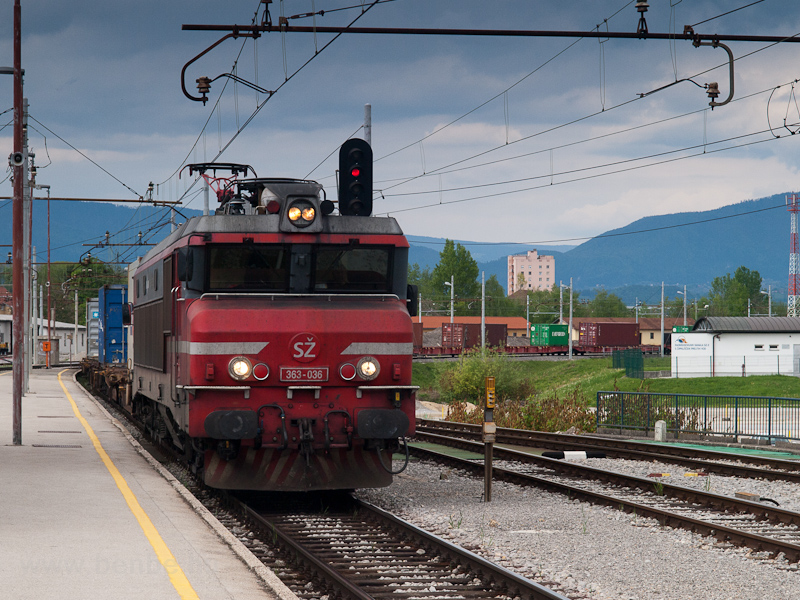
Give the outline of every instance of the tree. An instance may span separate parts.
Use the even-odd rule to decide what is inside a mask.
[[[486,311],[486,316],[516,316],[518,305],[514,302],[506,297],[505,290],[503,286],[498,281],[496,275],[492,275],[485,283]]]
[[[731,277],[730,272],[721,277],[713,278],[707,302],[703,299],[704,303],[710,304],[709,314],[717,316],[746,316],[748,311],[748,299],[751,305],[759,305],[763,302],[761,292],[762,279],[758,271],[751,271],[743,266],[739,266]]]
[[[418,286],[419,290],[423,297],[423,301],[435,294],[432,284],[431,277],[431,273],[430,269],[426,268],[423,270],[416,262],[409,267],[408,274],[408,284]]]
[[[630,310],[619,297],[604,290],[600,290],[592,300],[588,304],[589,317],[623,317],[630,316],[631,312]]]
[[[74,322],[74,290],[78,290],[79,296],[78,319],[80,324],[85,324],[86,308],[86,299],[98,297],[98,288],[107,284],[127,285],[127,276],[125,268],[115,265],[107,265],[101,262],[91,259],[83,263],[51,263],[50,268],[50,306],[55,309],[55,320],[70,323]],[[43,313],[46,319],[47,293],[47,265],[40,265],[37,269],[37,277],[43,291],[43,305],[45,309]],[[35,312],[38,316],[38,307]]]
[[[431,281],[432,293],[434,297],[438,296],[449,300],[450,291],[445,282],[450,283],[452,276],[454,284],[453,293],[459,300],[461,310],[467,307],[465,303],[480,299],[481,284],[477,281],[479,271],[477,263],[465,247],[448,239],[440,255],[439,261],[431,274]]]

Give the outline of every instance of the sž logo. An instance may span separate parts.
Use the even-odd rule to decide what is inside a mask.
[[[305,363],[313,361],[318,356],[319,344],[317,337],[310,333],[300,333],[293,337],[289,344],[289,348],[292,358],[298,362]]]

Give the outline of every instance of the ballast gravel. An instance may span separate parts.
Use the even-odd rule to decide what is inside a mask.
[[[389,488],[360,490],[357,495],[455,543],[544,585],[556,584],[559,592],[570,598],[602,600],[800,600],[800,573],[798,565],[744,548],[739,548],[681,529],[661,526],[657,521],[606,507],[597,506],[545,491],[494,481],[491,503],[482,502],[484,481],[429,462],[411,462]],[[710,483],[713,492],[730,496],[741,489],[767,497],[780,496],[790,510],[798,510],[800,486],[759,480],[744,483],[740,479],[712,476]],[[614,460],[595,465],[627,472],[654,471],[654,463]],[[695,477],[670,483],[707,485]],[[686,471],[671,465],[671,474]]]

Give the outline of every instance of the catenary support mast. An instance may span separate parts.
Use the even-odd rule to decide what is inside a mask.
[[[798,310],[798,296],[800,293],[800,249],[798,245],[798,212],[800,209],[800,195],[793,193],[786,196],[786,200],[787,206],[790,213],[790,246],[789,267],[788,290],[788,301],[787,316],[796,318]]]

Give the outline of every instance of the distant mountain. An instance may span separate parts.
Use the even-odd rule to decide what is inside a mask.
[[[734,272],[741,265],[761,273],[765,287],[771,283],[776,296],[786,292],[789,240],[789,221],[785,207],[785,193],[769,197],[746,201],[709,211],[663,215],[643,218],[621,228],[606,232],[576,247],[554,246],[537,248],[538,252],[556,255],[556,278],[566,282],[571,276],[575,287],[585,297],[592,297],[600,288],[615,293],[631,306],[638,299],[652,304],[660,302],[661,282],[665,281],[665,296],[672,297],[686,285],[690,299],[705,293],[714,277]],[[489,278],[493,273],[505,287],[508,254],[522,253],[533,248],[512,244],[484,246],[463,242]],[[436,264],[443,239],[411,237],[411,261],[432,267]]]
[[[786,289],[789,243],[789,220],[785,206],[785,194],[747,201],[704,212],[682,213],[642,218],[622,228],[607,232],[584,243],[560,257],[555,267],[559,278],[573,277],[576,289],[587,289],[600,286],[608,289],[637,284],[659,284],[663,281],[672,284],[707,287],[714,277],[734,272],[740,265],[759,272],[765,281]]]
[[[147,246],[140,248],[116,244],[137,244],[141,231],[143,243],[157,243],[170,232],[170,209],[143,205],[118,205],[109,203],[50,201],[50,253],[52,262],[65,261],[74,262],[89,252],[105,261],[111,262],[118,259],[122,262],[129,262],[147,251]],[[35,199],[33,204],[32,227],[32,241],[37,253],[36,262],[46,262],[48,245],[47,212],[47,200]],[[12,235],[11,201],[0,207],[0,239],[11,245]],[[181,223],[193,216],[198,215],[202,212],[181,207],[175,213],[175,223]],[[111,235],[108,247],[92,247],[105,240],[107,230]]]
[[[556,278],[566,282],[573,277],[575,287],[585,297],[591,297],[600,288],[616,293],[629,305],[637,299],[652,304],[660,302],[660,283],[665,280],[667,297],[675,297],[675,291],[686,285],[690,299],[705,292],[714,277],[734,272],[741,264],[762,274],[765,286],[772,284],[774,298],[786,294],[790,227],[783,193],[772,197],[746,201],[709,211],[647,217],[598,236],[578,246],[536,246],[538,252],[556,255]],[[51,261],[75,261],[88,252],[106,261],[128,262],[148,249],[128,246],[137,242],[141,230],[143,243],[156,243],[169,233],[169,209],[142,205],[119,205],[95,202],[53,202],[50,207]],[[461,240],[454,240],[466,246],[488,279],[493,274],[506,286],[507,255],[523,253],[534,248],[518,244],[484,244]],[[410,261],[430,270],[437,264],[445,239],[409,235]],[[33,242],[37,251],[37,263],[47,260],[47,202],[36,199],[33,213]],[[0,243],[11,245],[11,202],[6,202],[0,209]],[[180,208],[174,218],[179,223],[201,211]],[[99,246],[107,231],[111,233],[110,245]]]

